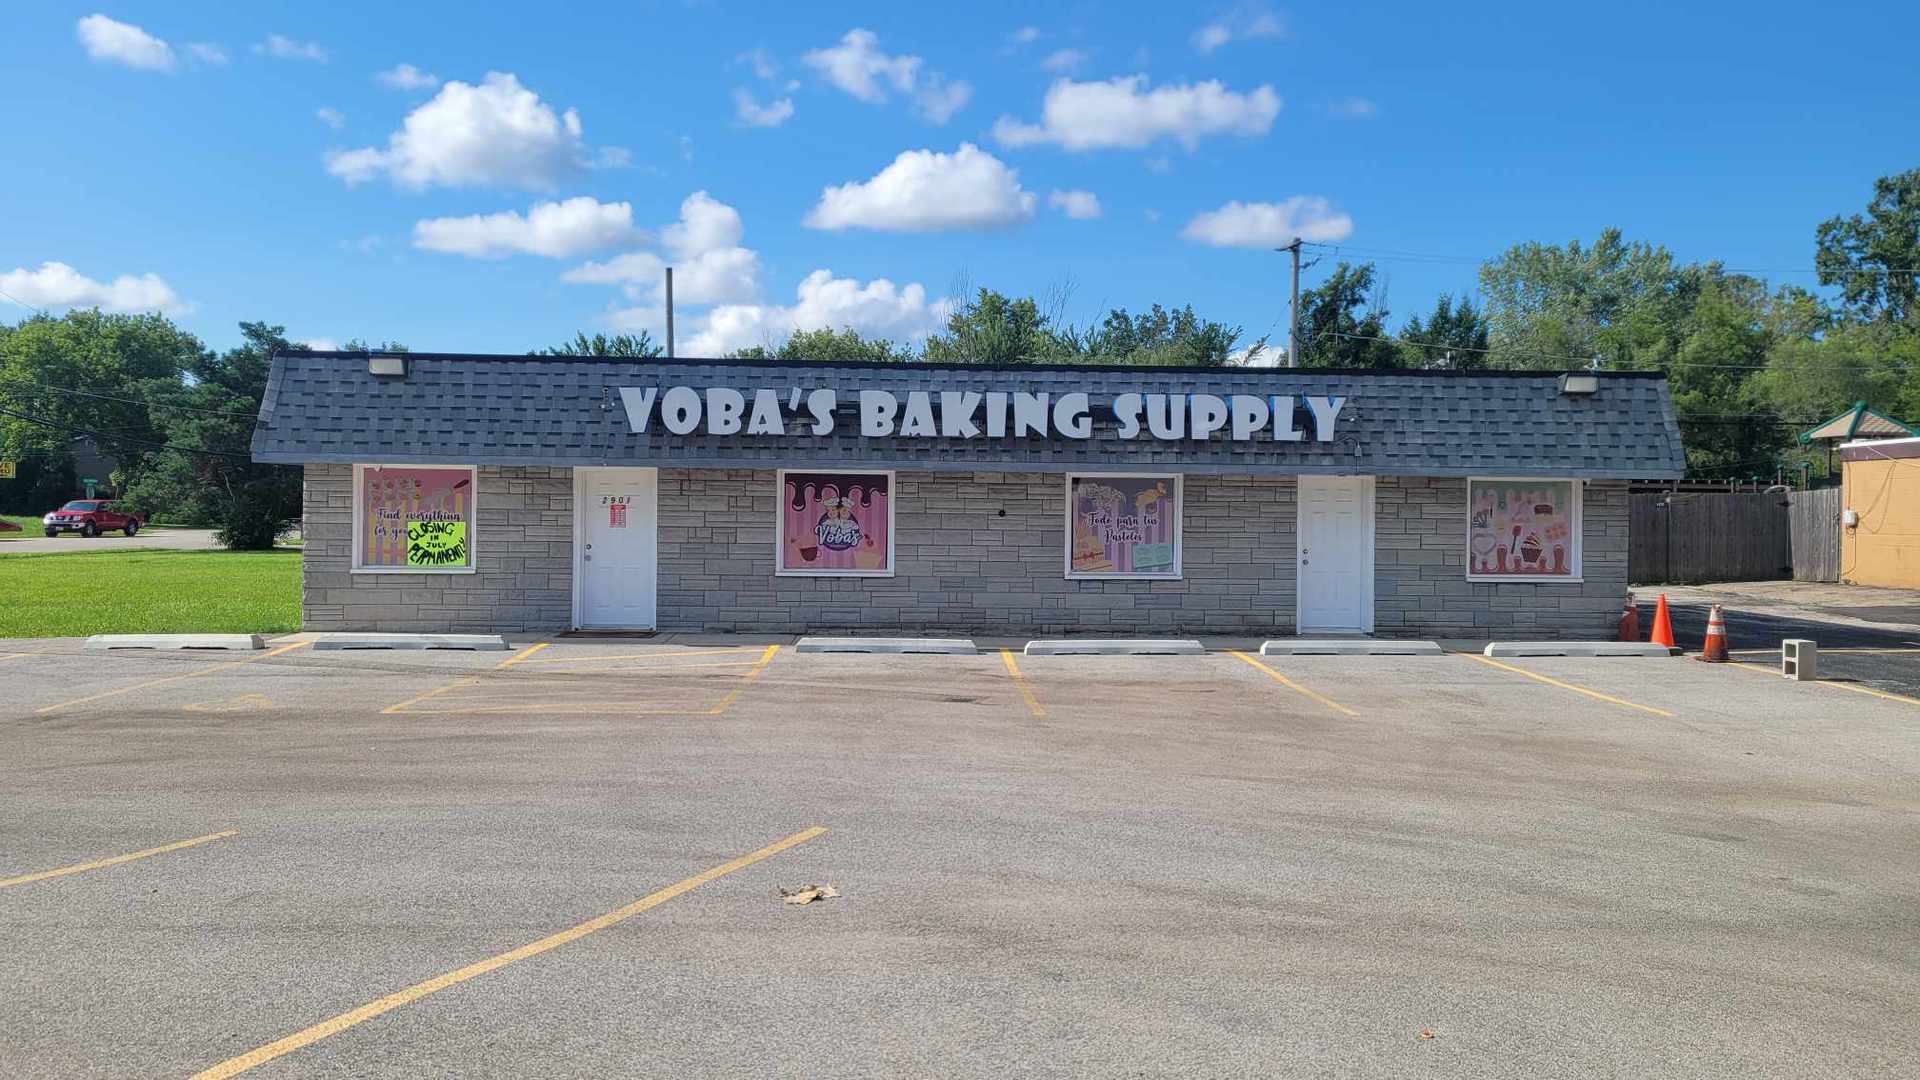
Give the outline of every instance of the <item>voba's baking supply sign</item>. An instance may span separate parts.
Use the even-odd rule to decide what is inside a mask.
[[[862,391],[856,394],[860,435],[870,438],[978,438],[1033,437],[1084,440],[1093,436],[1095,399],[1090,394],[1007,391]],[[1103,399],[1102,423],[1111,422],[1119,439],[1269,439],[1280,442],[1333,441],[1345,396],[1127,393]],[[673,387],[623,387],[619,390],[632,432],[646,434],[657,424],[674,435],[833,435],[840,398],[834,389],[753,389]]]

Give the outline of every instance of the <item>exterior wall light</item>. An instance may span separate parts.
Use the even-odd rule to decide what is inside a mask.
[[[369,355],[368,370],[370,375],[379,376],[393,376],[404,377],[406,373],[406,360],[403,354],[391,354],[375,353]]]
[[[1564,395],[1591,395],[1597,393],[1599,386],[1599,379],[1595,374],[1575,373],[1566,373],[1559,378],[1559,392]]]

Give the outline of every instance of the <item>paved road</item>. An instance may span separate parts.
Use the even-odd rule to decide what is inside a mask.
[[[961,1076],[1828,1077],[1920,1075],[1920,921],[1920,704],[1687,660],[1274,659],[1263,669],[1230,655],[1154,659],[804,656],[752,646],[557,643],[500,670],[503,654],[106,655],[67,642],[0,643],[0,956],[0,1075],[180,1078],[270,1048],[248,1077]],[[16,877],[204,837],[195,846],[15,885]],[[805,909],[779,904],[774,891],[826,880],[846,895]],[[817,825],[831,830],[732,870],[735,861]],[[552,948],[491,969],[471,967],[536,942]]]
[[[107,550],[150,549],[206,550],[217,547],[213,529],[155,528],[142,530],[131,539],[116,532],[88,539],[71,532],[52,538],[33,534],[28,538],[10,540],[0,539],[0,555],[36,552],[90,552]]]

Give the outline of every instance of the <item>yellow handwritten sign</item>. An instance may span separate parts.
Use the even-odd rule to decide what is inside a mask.
[[[407,539],[406,562],[409,566],[433,567],[464,566],[469,562],[466,541],[466,523],[462,521],[428,520],[407,522]]]

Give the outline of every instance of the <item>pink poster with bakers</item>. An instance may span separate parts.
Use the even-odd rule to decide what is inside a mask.
[[[893,570],[891,494],[890,473],[844,472],[785,472],[781,484],[779,571],[789,574],[885,575]]]
[[[1574,482],[1533,480],[1495,481],[1472,480],[1469,485],[1469,574],[1478,577],[1564,578],[1578,576],[1576,490]]]

